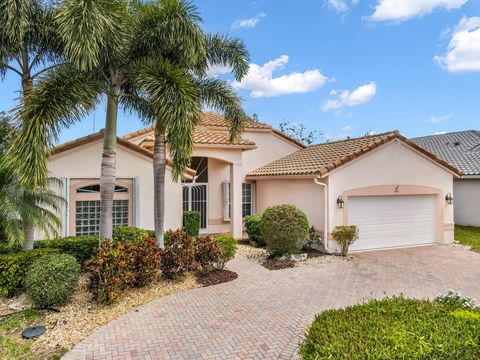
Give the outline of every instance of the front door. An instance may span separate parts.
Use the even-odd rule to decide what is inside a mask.
[[[208,212],[208,205],[207,201],[208,197],[208,185],[205,183],[182,183],[183,203],[183,211],[198,211],[200,214],[200,229],[203,233],[207,230]]]

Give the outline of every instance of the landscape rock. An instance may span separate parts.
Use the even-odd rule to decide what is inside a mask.
[[[25,293],[23,293],[10,304],[9,304],[8,308],[15,311],[22,311],[31,308],[33,305],[33,303],[29,296]]]

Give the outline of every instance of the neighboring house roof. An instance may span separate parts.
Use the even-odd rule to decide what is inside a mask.
[[[415,144],[410,141],[396,131],[392,131],[385,133],[324,143],[307,147],[261,167],[249,173],[247,177],[275,176],[324,175],[341,166],[361,156],[382,145],[397,139],[401,140],[457,175],[463,175],[456,168]]]
[[[96,133],[76,139],[54,147],[51,150],[50,155],[52,156],[57,155],[72,149],[85,145],[89,144],[98,140],[103,139],[104,133],[101,131]],[[153,159],[153,153],[149,150],[133,143],[122,139],[122,138],[117,137],[117,143],[122,146],[146,156]],[[192,169],[188,168],[184,172],[190,176],[195,176],[196,172]],[[171,167],[173,163],[167,159],[167,165]]]
[[[227,135],[222,135],[217,132],[208,130],[213,130],[228,131],[230,125],[228,120],[223,115],[210,112],[203,112],[200,123],[194,138],[194,144],[201,145],[207,144],[212,145],[236,145],[255,146],[254,142],[248,139],[241,138],[232,143],[230,143]],[[249,119],[248,119],[245,125],[245,131],[261,131],[272,132],[277,135],[301,148],[305,148],[304,144],[273,128],[270,125]],[[130,140],[149,133],[153,133],[154,128],[151,126],[126,135],[121,138],[125,140]],[[203,129],[203,133],[199,131]]]
[[[421,137],[410,139],[415,143],[456,167],[466,175],[480,175],[480,131],[474,130],[462,131]]]

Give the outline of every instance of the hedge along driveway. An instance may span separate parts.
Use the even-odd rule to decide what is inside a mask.
[[[311,322],[315,314],[325,309],[347,306],[371,297],[379,298],[403,293],[406,297],[432,298],[451,289],[459,290],[463,295],[472,297],[480,301],[480,257],[477,253],[446,246],[430,246],[424,247],[355,254],[353,261],[302,267],[275,271],[270,271],[240,256],[228,264],[228,268],[237,272],[239,276],[238,280],[216,286],[192,290],[154,301],[113,321],[80,343],[64,359],[130,359],[134,358],[173,359],[292,359],[307,327]]]

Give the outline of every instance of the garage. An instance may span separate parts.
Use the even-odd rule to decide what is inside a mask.
[[[352,251],[432,244],[436,242],[436,197],[432,195],[420,195],[406,196],[368,196],[350,197],[348,205],[348,212],[349,222],[358,226],[360,232],[358,240],[351,247]]]

